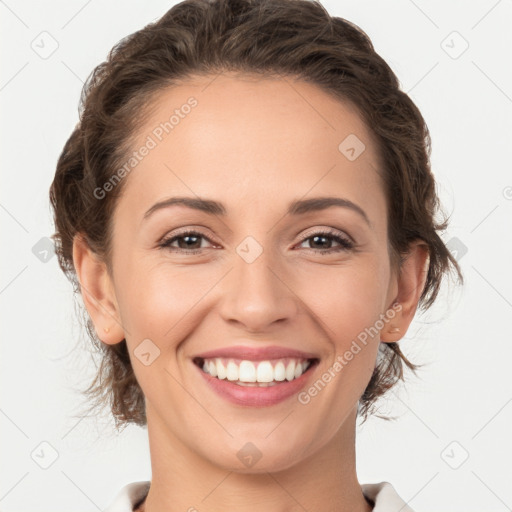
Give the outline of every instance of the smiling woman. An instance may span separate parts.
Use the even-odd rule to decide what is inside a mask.
[[[410,510],[388,482],[359,485],[355,467],[355,421],[375,412],[375,402],[403,376],[403,364],[415,369],[398,347],[420,305],[426,310],[435,301],[443,275],[453,269],[462,282],[460,269],[439,235],[448,222],[435,223],[439,205],[429,161],[429,133],[420,113],[364,33],[348,21],[330,16],[319,3],[306,0],[187,0],[173,7],[158,21],[122,40],[85,84],[80,122],[63,148],[50,192],[56,227],[54,238],[61,267],[85,301],[88,331],[103,357],[96,379],[86,391],[96,407],[109,403],[117,425],[148,425],[153,480],[126,485],[108,510],[190,510],[200,502],[202,511],[232,510],[277,512],[287,510],[385,511]]]

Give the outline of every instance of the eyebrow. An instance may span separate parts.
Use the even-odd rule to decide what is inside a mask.
[[[290,203],[288,207],[287,214],[294,216],[301,215],[312,212],[319,211],[335,206],[351,209],[360,215],[370,227],[372,225],[365,211],[358,205],[347,199],[336,197],[318,197],[305,200],[297,200]],[[212,200],[188,197],[171,197],[155,204],[144,214],[143,221],[151,216],[155,211],[177,205],[183,206],[213,215],[226,216],[226,209],[222,203]]]

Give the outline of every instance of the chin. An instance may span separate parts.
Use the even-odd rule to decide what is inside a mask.
[[[277,472],[286,470],[297,463],[297,454],[304,452],[302,447],[290,444],[288,447],[282,443],[269,442],[263,439],[260,441],[256,440],[252,443],[250,440],[243,442],[235,442],[236,447],[226,446],[225,448],[219,447],[221,450],[217,457],[212,458],[212,452],[208,453],[208,457],[212,463],[226,470],[242,474],[261,474],[271,472]]]

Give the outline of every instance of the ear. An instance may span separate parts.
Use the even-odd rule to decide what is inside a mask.
[[[124,331],[122,327],[112,281],[108,273],[106,265],[91,249],[82,234],[77,234],[73,241],[73,260],[80,286],[81,293],[85,306],[94,325],[98,338],[106,344],[116,344],[124,339]]]
[[[381,331],[380,337],[382,342],[396,342],[404,336],[416,312],[419,300],[425,285],[429,267],[429,249],[425,242],[421,240],[416,240],[410,244],[408,252],[397,274],[392,277],[396,282],[394,287],[397,291],[393,303],[394,316],[386,315],[389,319]]]

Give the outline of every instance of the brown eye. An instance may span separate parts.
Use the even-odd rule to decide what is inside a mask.
[[[320,249],[313,247],[310,249],[318,253],[328,254],[334,252],[346,251],[352,249],[355,245],[349,240],[340,236],[335,232],[325,231],[327,232],[319,232],[304,238],[301,242],[301,244],[311,240],[310,244],[318,245]],[[332,248],[333,241],[339,244],[339,247]]]
[[[202,239],[210,241],[209,239],[199,232],[189,231],[162,240],[162,241],[159,245],[160,248],[168,248],[175,252],[179,252],[183,251],[195,254],[201,251],[201,241]],[[177,241],[179,246],[172,246],[172,244]]]

